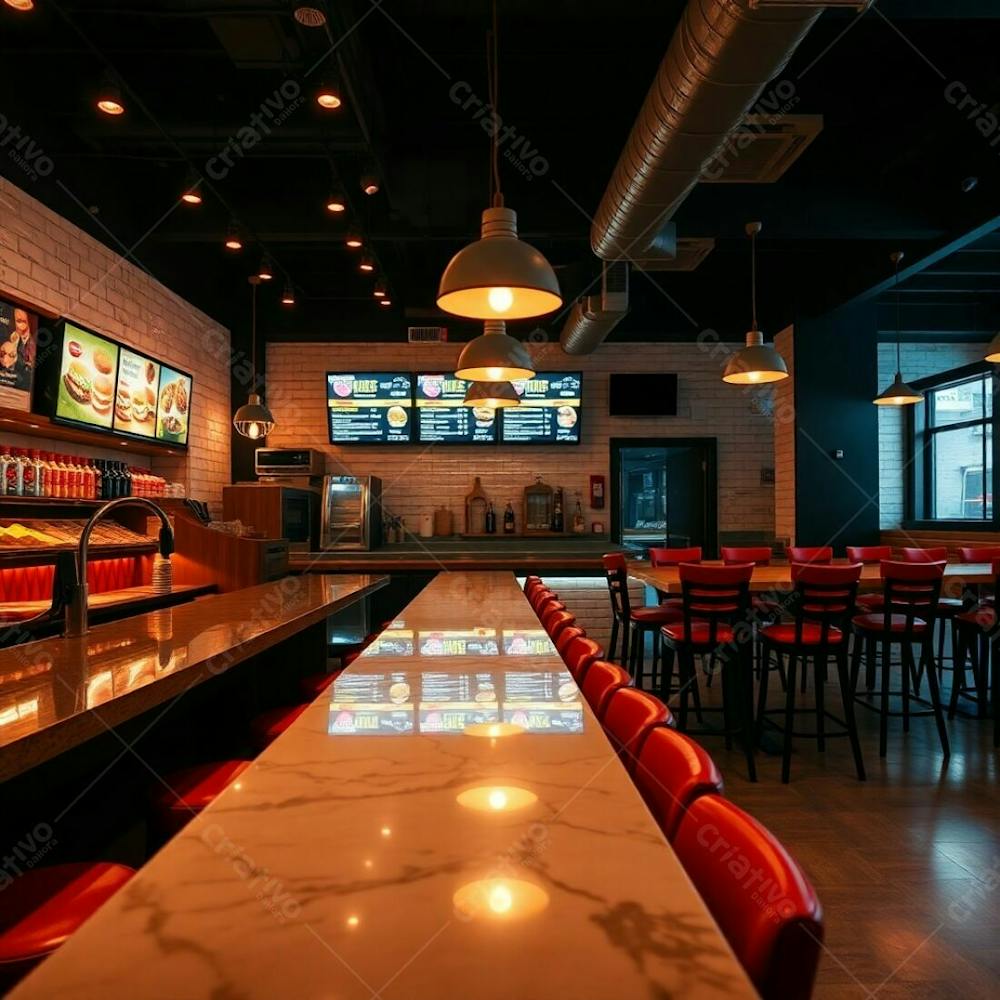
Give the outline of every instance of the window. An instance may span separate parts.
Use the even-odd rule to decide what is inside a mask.
[[[967,368],[961,378],[954,372],[924,383],[925,403],[912,414],[913,442],[913,515],[920,520],[982,522],[993,522],[994,463],[993,458],[993,379],[991,371],[980,371],[970,375]]]

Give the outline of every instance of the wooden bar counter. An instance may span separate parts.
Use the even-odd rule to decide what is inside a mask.
[[[296,576],[91,628],[87,636],[75,639],[54,638],[22,644],[0,652],[0,781],[13,777],[184,692],[236,664],[266,650],[384,586],[388,578],[368,575]]]

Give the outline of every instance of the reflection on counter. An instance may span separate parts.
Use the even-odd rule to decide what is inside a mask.
[[[489,734],[490,726],[507,724],[519,732],[578,734],[584,729],[583,705],[579,689],[568,672],[494,672],[450,673],[442,672],[366,674],[347,671],[334,681],[330,706],[328,733],[335,736],[366,735],[402,735],[414,733],[452,734],[470,731]]]
[[[501,630],[499,642],[497,629],[482,627],[415,631],[397,623],[380,633],[360,654],[363,659],[377,656],[396,657],[418,655],[428,657],[480,656],[557,656],[555,646],[544,629]]]
[[[557,655],[557,651],[548,634],[544,629],[505,630],[502,633],[504,655],[513,656],[552,656]]]
[[[422,631],[417,634],[420,656],[494,656],[499,655],[496,629],[475,628],[462,630]]]
[[[362,657],[380,656],[412,656],[415,650],[414,639],[414,631],[405,629],[391,628],[380,633],[377,638],[366,647],[361,654]]]

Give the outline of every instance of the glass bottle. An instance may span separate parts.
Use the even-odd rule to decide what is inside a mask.
[[[513,534],[515,531],[515,517],[512,502],[508,501],[505,509],[503,521],[503,532],[506,534]]]
[[[553,511],[551,523],[551,530],[555,533],[562,533],[564,528],[563,504],[562,499],[562,489],[560,488],[555,490],[553,500]]]
[[[490,501],[488,507],[485,517],[485,532],[488,534],[496,534],[496,515],[492,501]]]

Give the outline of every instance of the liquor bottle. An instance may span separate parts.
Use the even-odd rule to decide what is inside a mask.
[[[551,522],[551,530],[555,533],[562,533],[564,529],[563,504],[562,497],[562,488],[555,489],[553,500],[553,512]]]
[[[503,532],[506,534],[513,534],[515,531],[515,517],[513,507],[511,501],[508,501],[505,509],[503,521]]]
[[[580,499],[576,499],[573,521],[573,532],[577,534],[581,534],[585,533],[585,521]]]
[[[0,452],[0,496],[7,495],[7,476],[13,460],[9,447],[5,446]]]
[[[123,496],[129,496],[133,495],[131,470],[127,463],[121,463],[124,481]]]
[[[485,532],[488,534],[496,534],[496,515],[492,501],[489,503],[485,518]]]

